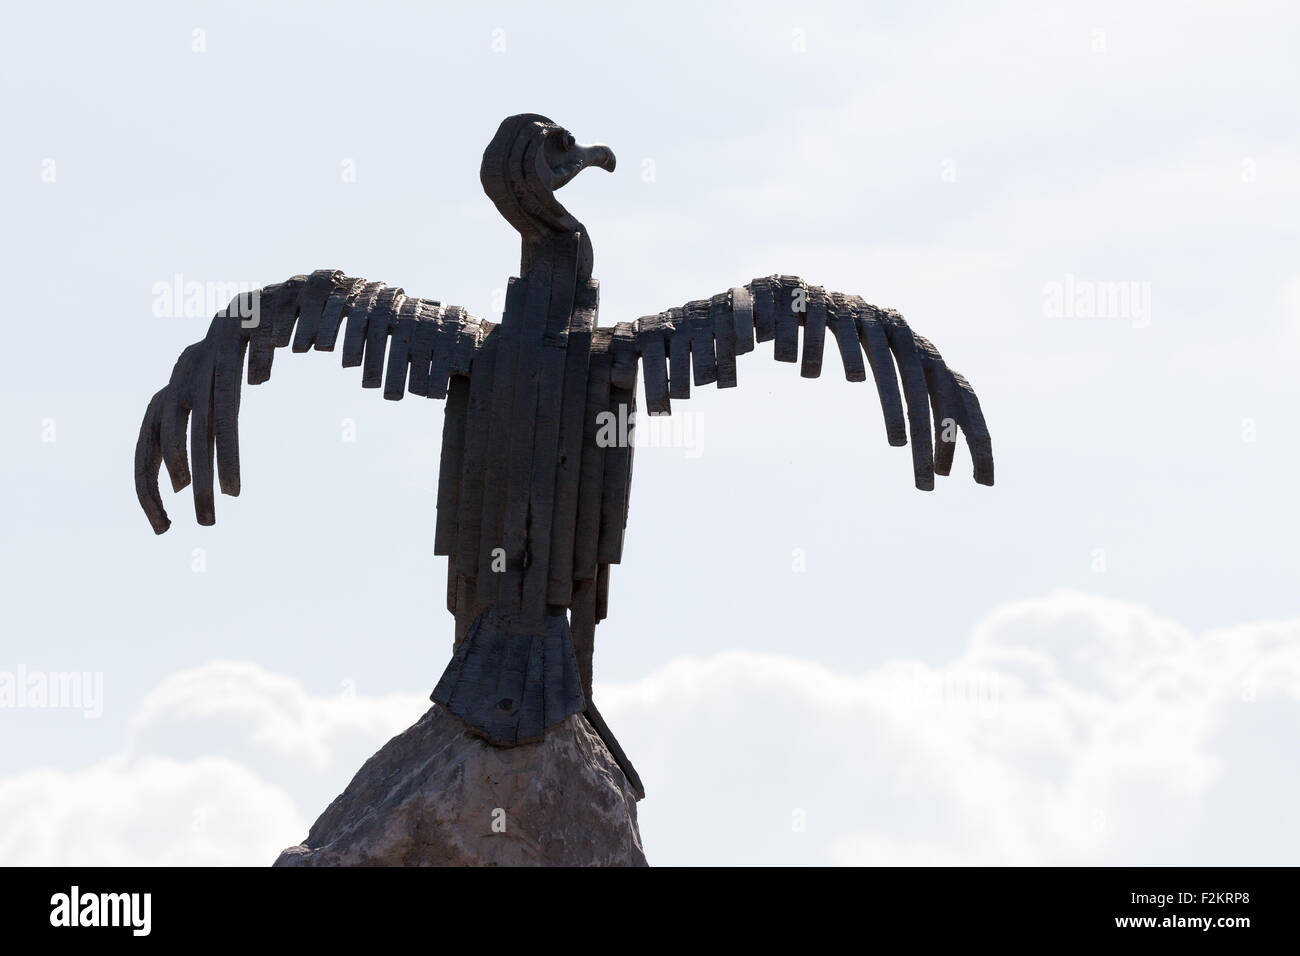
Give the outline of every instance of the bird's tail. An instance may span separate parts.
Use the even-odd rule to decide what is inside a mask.
[[[481,613],[457,648],[430,698],[462,721],[469,730],[498,746],[512,746],[538,740],[573,714],[583,713],[621,769],[639,800],[644,798],[644,789],[638,774],[594,704],[585,694],[567,618],[564,614],[547,614],[544,627],[519,629],[508,619],[488,610]]]
[[[645,798],[645,791],[639,776],[617,740],[608,728],[593,701],[588,700],[585,712],[586,717],[611,753],[630,784],[638,801]]]
[[[567,620],[564,615],[546,615],[544,628],[521,632],[489,609],[481,614],[459,645],[430,698],[464,722],[470,730],[497,746],[511,746],[542,739],[546,731],[587,708]]]

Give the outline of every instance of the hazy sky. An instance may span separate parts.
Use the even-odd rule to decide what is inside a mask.
[[[651,863],[1295,863],[1300,666],[1294,476],[1300,457],[1294,376],[1300,356],[1299,14],[1282,4],[1096,3],[1030,4],[459,5],[282,3],[10,4],[0,47],[6,145],[0,156],[10,353],[0,409],[5,455],[0,676],[84,671],[103,679],[97,717],[71,707],[0,707],[0,863],[269,862],[310,824],[371,752],[419,716],[451,650],[453,620],[444,609],[445,559],[432,556],[441,402],[386,402],[333,354],[278,355],[270,383],[243,392],[243,495],[218,498],[216,527],[196,526],[190,492],[163,494],[175,525],[156,538],[135,501],[131,458],[141,415],[184,346],[204,336],[209,316],[155,316],[155,284],[183,280],[261,284],[333,267],[488,315],[518,264],[518,239],[478,186],[480,153],[505,115],[538,111],[618,153],[617,173],[586,171],[559,195],[592,234],[603,324],[636,318],[778,271],[900,310],[978,390],[994,441],[997,487],[974,486],[965,447],[933,494],[913,490],[909,451],[888,447],[873,387],[844,382],[833,353],[819,381],[772,361],[770,343],[740,359],[737,390],[694,389],[687,412],[701,449],[638,449],[625,553],[596,642],[596,700],[647,784],[640,820]]]

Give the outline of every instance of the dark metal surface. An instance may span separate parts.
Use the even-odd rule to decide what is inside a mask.
[[[607,614],[609,566],[621,562],[629,503],[634,449],[625,441],[601,442],[601,422],[633,423],[638,366],[643,366],[646,407],[653,414],[668,414],[673,400],[690,399],[690,385],[736,386],[738,357],[773,339],[775,360],[800,363],[803,377],[820,376],[827,332],[833,335],[848,381],[865,381],[871,367],[890,445],[912,444],[914,485],[925,491],[951,469],[957,429],[965,435],[977,483],[993,484],[991,441],[974,391],[898,313],[785,276],[770,276],[630,322],[599,328],[591,239],[586,229],[556,199],[554,192],[590,165],[613,171],[614,155],[605,145],[581,146],[565,129],[533,113],[505,119],[483,157],[480,178],[485,192],[521,237],[521,275],[510,280],[502,322],[494,324],[439,302],[407,296],[401,289],[323,269],[259,290],[256,324],[232,307],[215,316],[205,339],[182,352],[169,382],[148,404],[135,452],[137,497],[157,534],[171,526],[157,488],[163,465],[176,492],[192,483],[198,523],[215,522],[214,469],[223,494],[239,495],[238,416],[245,354],[249,385],[269,379],[275,349],[333,351],[342,331],[342,365],[362,368],[362,385],[396,401],[408,394],[446,400],[434,553],[448,555],[448,608],[456,617],[456,655],[433,696],[497,745],[531,739],[583,708],[640,792],[635,772],[590,701],[595,624]],[[567,608],[572,621],[560,639],[554,616]],[[508,697],[518,711],[505,715],[499,703]]]

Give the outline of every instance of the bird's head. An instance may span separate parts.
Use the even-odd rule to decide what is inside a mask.
[[[555,236],[580,232],[584,234],[583,248],[589,260],[590,248],[583,225],[555,198],[555,192],[588,167],[598,167],[612,172],[615,168],[615,156],[610,148],[602,144],[579,144],[568,130],[539,114],[521,114],[504,119],[483,155],[480,177],[484,190],[504,217],[523,236],[526,260],[529,245]]]

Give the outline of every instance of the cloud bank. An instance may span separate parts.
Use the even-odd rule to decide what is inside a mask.
[[[648,855],[657,864],[1276,864],[1293,862],[1300,847],[1285,798],[1300,784],[1292,750],[1275,728],[1300,716],[1300,620],[1253,623],[1197,634],[1140,606],[1071,591],[994,608],[974,627],[964,653],[943,665],[900,659],[851,675],[791,656],[735,651],[704,658],[677,658],[635,683],[598,685],[596,698],[647,782],[650,798],[639,807]],[[419,717],[428,703],[420,694],[312,696],[296,681],[247,662],[216,661],[169,676],[140,701],[121,752],[83,769],[36,769],[0,779],[0,862],[7,864],[265,864],[298,839],[369,754]]]

